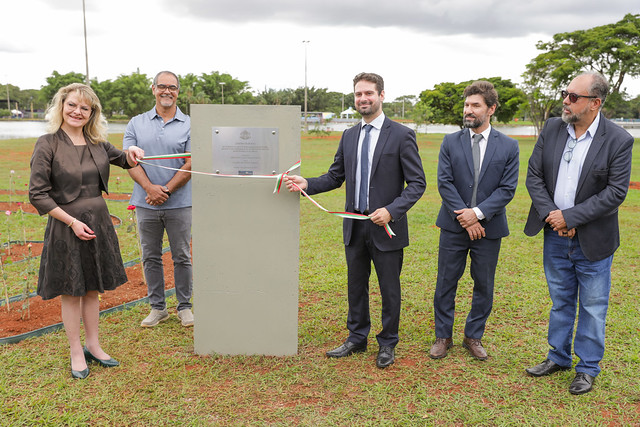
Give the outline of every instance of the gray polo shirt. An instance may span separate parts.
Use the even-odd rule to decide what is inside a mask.
[[[123,141],[123,148],[126,149],[134,145],[143,149],[146,156],[150,156],[191,152],[190,127],[190,118],[178,109],[173,119],[165,123],[161,117],[157,114],[154,106],[150,111],[136,116],[128,122]],[[159,206],[152,206],[145,202],[146,193],[139,184],[135,183],[131,200],[131,204],[140,207],[151,209],[172,209],[192,206],[191,185],[191,179],[184,186],[174,191],[166,202]],[[164,185],[178,172],[162,168],[145,165],[140,165],[145,171],[149,179],[153,184]],[[178,169],[184,165],[185,159],[148,160],[149,163]]]

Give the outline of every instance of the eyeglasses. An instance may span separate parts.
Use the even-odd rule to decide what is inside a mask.
[[[158,90],[163,91],[167,89],[173,92],[178,91],[179,87],[175,85],[171,85],[159,84],[155,86]]]
[[[589,99],[597,98],[597,96],[580,95],[575,93],[570,93],[566,90],[562,90],[561,93],[562,99],[569,97],[569,99],[571,103],[575,103],[577,102],[579,98],[591,98]]]
[[[573,155],[573,149],[576,147],[577,143],[577,139],[572,138],[568,141],[567,145],[568,149],[563,155],[563,159],[569,163],[572,159]]]

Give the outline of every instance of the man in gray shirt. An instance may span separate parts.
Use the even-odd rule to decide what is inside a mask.
[[[176,296],[178,301],[178,316],[183,326],[192,326],[194,321],[191,309],[192,281],[192,267],[190,251],[191,229],[191,173],[156,167],[155,165],[187,171],[191,170],[191,158],[153,160],[154,166],[144,165],[128,172],[135,182],[131,202],[136,208],[142,252],[142,259],[151,308],[151,312],[140,324],[144,327],[152,327],[169,318],[164,295],[164,276],[162,258],[163,237],[166,229],[173,260]],[[144,149],[147,156],[187,153],[191,151],[190,142],[190,118],[179,110],[176,104],[180,88],[178,77],[170,71],[162,71],[153,80],[152,91],[156,99],[156,105],[149,111],[132,118],[127,126],[123,142],[124,150],[134,145]]]

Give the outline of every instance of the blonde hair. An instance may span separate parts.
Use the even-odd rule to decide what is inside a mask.
[[[102,108],[99,99],[93,90],[89,86],[79,83],[73,83],[59,89],[46,111],[47,129],[48,133],[56,133],[60,128],[63,122],[63,114],[64,102],[71,93],[76,93],[82,102],[85,102],[90,105],[92,110],[88,122],[84,125],[83,130],[85,137],[90,143],[97,144],[101,142],[107,141],[107,123],[105,118],[102,113]]]

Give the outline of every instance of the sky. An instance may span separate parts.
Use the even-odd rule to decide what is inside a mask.
[[[535,43],[550,40],[554,34],[590,28],[619,21],[627,13],[640,14],[640,2],[627,0],[528,0],[348,0],[85,0],[89,67],[89,76],[103,82],[138,71],[152,77],[159,71],[168,69],[181,75],[221,72],[248,83],[253,91],[304,87],[306,78],[308,86],[346,93],[352,91],[352,79],[359,71],[376,72],[385,79],[386,102],[404,95],[417,95],[441,82],[457,82],[497,76],[519,83],[527,63],[539,53]],[[24,89],[40,89],[53,71],[86,73],[82,0],[0,0],[3,19],[0,43],[0,84],[10,83]],[[623,85],[631,96],[640,95],[640,79],[626,79]]]

